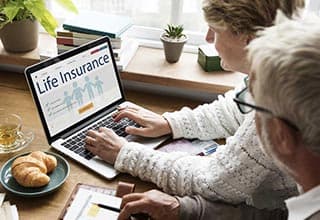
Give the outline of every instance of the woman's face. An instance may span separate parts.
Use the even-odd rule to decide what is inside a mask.
[[[249,73],[249,65],[246,59],[246,54],[245,47],[249,41],[249,37],[247,35],[237,34],[237,35],[228,30],[215,29],[215,28],[209,26],[208,31],[206,37],[206,41],[209,43],[214,43],[215,47],[221,58],[221,65],[223,69],[233,71],[237,71],[245,73]]]

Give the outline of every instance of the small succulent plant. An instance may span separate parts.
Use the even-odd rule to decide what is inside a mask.
[[[181,37],[185,37],[185,33],[184,35],[183,32],[184,29],[182,25],[175,25],[171,24],[173,25],[168,24],[166,29],[164,29],[165,33],[165,36],[172,39],[177,39],[177,40],[181,38]]]
[[[182,25],[173,25],[168,24],[166,29],[163,30],[165,31],[160,37],[161,42],[162,40],[166,59],[169,63],[174,63],[178,61],[182,52],[183,47],[186,42],[187,42],[188,38],[184,33],[183,34],[184,29]]]

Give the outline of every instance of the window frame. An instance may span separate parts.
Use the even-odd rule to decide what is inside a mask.
[[[131,37],[137,39],[141,46],[144,46],[154,48],[163,48],[162,44],[160,40],[160,36],[163,32],[164,29],[145,26],[137,25],[133,25],[126,34],[126,36]],[[186,52],[191,52],[196,53],[198,49],[198,45],[204,44],[206,43],[205,38],[206,33],[200,32],[184,30],[185,34],[188,36],[188,40],[183,50]],[[171,0],[172,4],[170,16],[170,23],[177,24],[181,23],[181,20],[183,12],[183,6],[184,0]],[[52,0],[46,0],[46,4],[49,9],[53,8]],[[55,17],[61,25],[66,18],[61,17]],[[40,32],[45,32],[41,26]]]
[[[126,35],[133,38],[137,39],[139,41],[140,45],[149,47],[158,48],[162,48],[162,44],[160,40],[160,36],[163,32],[163,30],[159,28],[147,27],[145,26],[133,25],[130,29]],[[188,40],[185,48],[184,49],[185,52],[197,52],[198,45],[204,44],[206,43],[205,38],[205,34],[200,32],[197,32],[185,31],[185,33],[188,37]]]

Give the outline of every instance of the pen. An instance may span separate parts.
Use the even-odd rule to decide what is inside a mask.
[[[217,148],[217,146],[215,143],[214,145],[207,147],[202,151],[196,155],[200,156],[206,156],[211,154],[215,152]]]
[[[92,198],[92,195],[89,195],[86,200],[81,209],[80,210],[79,214],[77,215],[76,220],[78,220],[81,216],[82,215],[85,208],[88,204],[90,199]]]
[[[104,209],[108,209],[108,210],[116,212],[120,212],[121,211],[120,208],[118,208],[110,206],[103,204],[92,203],[92,204]]]
[[[93,203],[91,204],[96,205],[101,208],[116,212],[120,212],[122,210],[119,208],[113,207],[108,205],[102,204]],[[143,213],[140,213],[136,214],[132,214],[131,217],[134,217],[140,220],[148,220],[149,218],[149,216],[147,214]]]

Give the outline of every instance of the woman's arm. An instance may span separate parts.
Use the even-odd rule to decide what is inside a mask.
[[[245,117],[241,114],[233,100],[235,96],[235,90],[232,90],[224,94],[224,96],[220,95],[219,94],[218,99],[209,104],[205,104],[199,106],[193,110],[187,107],[185,107],[178,111],[171,113],[167,113],[163,114],[169,123],[173,134],[173,138],[196,138],[204,140],[220,138],[225,138],[234,135],[234,134],[242,123]]]
[[[278,191],[285,190],[293,184],[286,185],[286,180],[266,155],[259,149],[259,142],[256,135],[254,120],[254,114],[249,114],[247,119],[243,123],[233,137],[228,138],[226,145],[219,146],[216,152],[211,156],[203,157],[186,155],[185,153],[165,153],[152,150],[135,143],[129,143],[122,147],[115,162],[115,168],[122,172],[127,172],[134,176],[137,176],[143,180],[150,181],[156,184],[166,192],[180,196],[198,194],[210,200],[215,199],[233,203],[237,203],[246,201],[250,204],[251,197],[254,192],[266,190],[267,186],[262,185],[268,176],[273,176],[274,181],[279,181]]]

